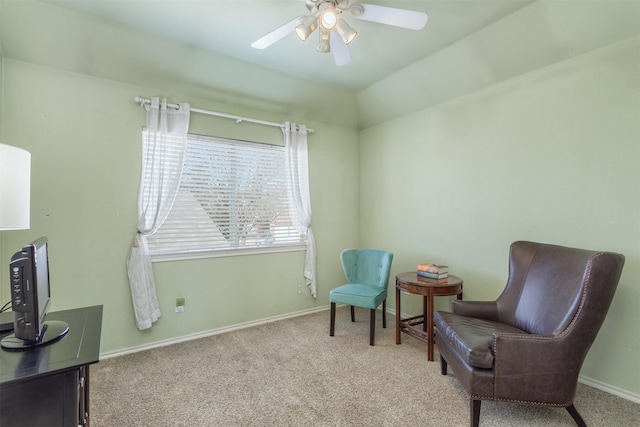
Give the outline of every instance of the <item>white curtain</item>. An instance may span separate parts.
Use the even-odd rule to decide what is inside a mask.
[[[179,104],[179,109],[167,107],[167,100],[153,97],[150,105],[145,105],[147,112],[147,121],[143,136],[142,171],[138,199],[138,232],[135,237],[135,241],[127,261],[128,273],[137,328],[141,330],[149,328],[161,316],[157,295],[151,260],[149,253],[146,236],[154,234],[163,223],[170,211],[178,191],[185,152],[190,112],[190,104]]]
[[[308,155],[307,130],[305,125],[297,125],[294,123],[285,122],[283,131],[284,135],[285,146],[287,154],[287,164],[297,216],[301,229],[306,230],[307,236],[307,248],[305,261],[304,274],[306,284],[310,291],[313,297],[317,297],[316,266],[316,252],[314,236],[311,226],[312,212],[309,188],[308,169]]]

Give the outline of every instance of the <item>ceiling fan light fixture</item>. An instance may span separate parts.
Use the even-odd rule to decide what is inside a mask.
[[[349,44],[355,37],[357,33],[348,23],[341,18],[337,19],[336,30],[339,35],[340,35],[345,44]]]
[[[330,46],[330,31],[325,29],[321,26],[319,34],[320,34],[319,42],[317,48],[317,52],[328,53],[331,51]]]
[[[258,49],[263,49],[280,40],[292,32],[296,32],[297,37],[304,41],[308,39],[313,32],[319,28],[319,39],[317,47],[317,51],[324,53],[332,52],[336,65],[345,65],[351,61],[351,55],[348,46],[358,33],[342,18],[344,13],[351,18],[413,30],[421,30],[427,22],[428,18],[427,13],[411,10],[370,4],[350,3],[357,0],[303,0],[311,16],[301,15],[289,21],[252,43],[251,46]]]
[[[295,29],[296,34],[302,41],[306,41],[309,36],[316,29],[318,25],[317,20],[314,16],[310,15],[303,19],[301,23],[296,26]]]
[[[339,12],[335,9],[331,2],[322,3],[320,11],[319,19],[321,26],[327,30],[333,29],[336,25],[338,20],[338,16]]]

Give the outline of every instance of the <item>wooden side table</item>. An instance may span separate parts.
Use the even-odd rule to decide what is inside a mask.
[[[434,361],[434,296],[445,296],[456,295],[458,300],[462,300],[463,280],[459,277],[450,275],[445,279],[437,280],[429,279],[418,276],[416,272],[407,272],[396,275],[396,344],[401,344],[401,331],[419,340],[427,343],[429,361]],[[405,319],[401,319],[401,292],[406,292],[412,294],[423,295],[423,314]],[[424,325],[422,329],[415,327],[420,324]]]

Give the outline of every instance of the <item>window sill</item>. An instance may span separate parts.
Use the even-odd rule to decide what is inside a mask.
[[[287,252],[302,251],[306,250],[306,245],[289,245],[287,246],[283,246],[263,248],[254,248],[227,250],[210,250],[194,251],[163,253],[151,253],[151,262],[165,262],[211,258],[238,256],[253,255]]]

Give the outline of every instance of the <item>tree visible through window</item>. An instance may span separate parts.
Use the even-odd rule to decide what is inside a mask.
[[[286,166],[286,155],[284,146],[238,141],[219,138],[189,135],[180,185],[177,196],[167,220],[154,235],[148,237],[150,251],[155,260],[164,256],[202,256],[242,251],[304,249],[306,230],[300,230],[296,221]]]

